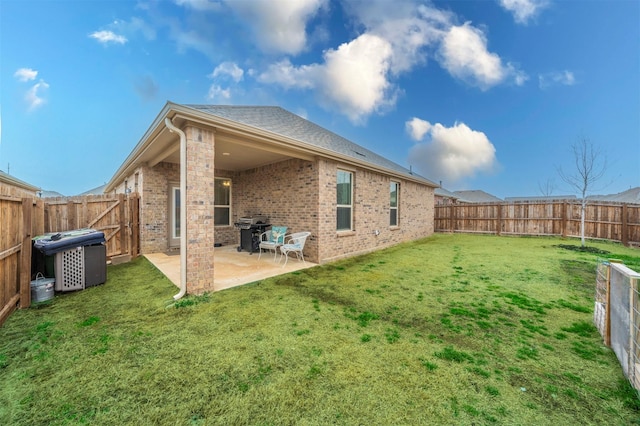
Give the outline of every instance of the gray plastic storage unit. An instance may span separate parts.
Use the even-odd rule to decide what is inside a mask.
[[[104,233],[90,229],[81,229],[57,234],[50,234],[36,238],[34,245],[44,256],[55,256],[54,264],[55,286],[56,291],[67,291],[80,290],[106,282],[106,250]]]
[[[84,262],[85,288],[103,284],[106,280],[106,245],[93,245],[84,247]]]
[[[106,281],[106,246],[102,245],[94,245],[90,246],[78,247],[74,249],[62,252],[56,253],[55,272],[55,291],[66,291],[81,290],[90,287],[102,284]]]

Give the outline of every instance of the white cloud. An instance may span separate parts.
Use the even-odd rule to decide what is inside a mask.
[[[548,4],[548,0],[499,0],[500,5],[505,9],[512,13],[516,22],[522,24],[527,24],[529,20],[535,18],[541,10],[545,8]]]
[[[258,81],[265,83],[275,83],[287,89],[297,88],[298,89],[313,89],[318,85],[321,77],[322,66],[318,64],[306,65],[297,67],[292,64],[289,59],[284,59],[273,64],[269,65],[265,71],[257,76]]]
[[[271,0],[253,0],[251,1],[227,1],[226,4],[253,29],[256,41],[261,48],[270,52],[289,54],[298,54],[307,48],[307,22],[328,4],[328,0],[281,0],[275,3]]]
[[[108,27],[112,29],[114,33],[125,34],[125,35],[119,37],[124,37],[127,42],[126,35],[133,37],[135,34],[140,33],[148,40],[156,40],[156,29],[141,19],[133,16],[130,21],[122,20],[116,20]]]
[[[93,38],[105,45],[110,43],[123,44],[127,42],[127,38],[121,35],[118,35],[111,31],[107,30],[100,31],[96,31],[90,34],[89,37]]]
[[[354,123],[360,121],[366,116],[387,105],[395,104],[395,94],[387,77],[390,69],[391,46],[385,39],[369,34],[364,34],[349,43],[342,44],[338,49],[325,52],[325,63],[322,84],[322,96],[338,106]]]
[[[244,72],[236,63],[230,62],[224,62],[217,66],[209,77],[213,78],[222,77],[228,76],[236,83],[242,80]]]
[[[418,141],[422,140],[427,132],[433,127],[429,122],[416,117],[415,117],[405,123],[405,126],[407,131],[413,140]]]
[[[415,140],[419,138],[420,142],[414,145],[409,151],[409,162],[422,174],[436,180],[445,180],[449,182],[456,182],[480,172],[492,172],[497,166],[496,151],[494,146],[483,132],[473,130],[463,123],[455,123],[453,127],[446,127],[439,123],[433,124],[418,118],[414,118],[406,122],[406,128],[411,137]],[[430,140],[422,142],[423,138],[428,135]]]
[[[353,19],[355,27],[361,29],[361,35],[333,49],[324,50],[323,61],[310,64],[293,65],[291,60],[287,58],[278,61],[258,75],[258,81],[265,83],[275,83],[287,89],[307,89],[314,90],[327,107],[335,107],[354,122],[361,122],[372,113],[381,112],[394,105],[400,91],[394,83],[400,75],[426,63],[429,56],[433,55],[452,76],[484,90],[506,82],[522,86],[529,77],[510,63],[504,63],[498,54],[487,51],[487,37],[482,31],[468,23],[458,26],[454,25],[456,18],[452,13],[427,5],[405,0],[388,1],[344,2],[345,12]]]
[[[345,3],[348,11],[358,23],[364,26],[366,32],[380,37],[386,40],[392,47],[391,64],[392,73],[397,74],[410,70],[417,65],[425,64],[427,57],[427,49],[437,44],[442,38],[444,31],[451,26],[454,16],[449,12],[437,9],[427,5],[416,5],[413,1],[400,0],[392,1],[383,0],[358,3]]]
[[[19,81],[24,82],[30,81],[35,79],[37,77],[38,71],[28,68],[20,68],[14,73],[14,77],[16,77]]]
[[[218,85],[214,84],[210,86],[208,93],[207,99],[213,102],[220,102],[220,101],[224,102],[228,101],[231,97],[231,90],[228,88],[224,89]]]
[[[552,72],[538,75],[539,85],[540,89],[545,89],[551,86],[558,85],[562,85],[571,86],[577,83],[574,74],[570,71],[566,70],[559,72]]]
[[[47,90],[50,85],[43,80],[41,80],[33,86],[26,92],[25,99],[28,105],[29,110],[34,110],[38,108],[44,104],[45,100],[42,96],[42,92]]]
[[[439,61],[446,70],[455,77],[469,84],[474,85],[484,90],[507,81],[512,81],[518,85],[522,85],[527,79],[526,73],[518,70],[511,64],[504,65],[501,59],[497,54],[489,52],[487,48],[487,40],[485,34],[468,22],[460,26],[452,26],[444,37],[439,52]]]
[[[335,50],[327,50],[324,54],[324,63],[294,67],[289,60],[284,60],[272,65],[257,78],[264,83],[276,83],[286,88],[315,89],[323,101],[337,107],[354,122],[360,122],[368,115],[384,107],[395,103],[395,92],[387,77],[390,67],[391,46],[385,39],[369,34],[363,34],[351,42],[342,44]]]

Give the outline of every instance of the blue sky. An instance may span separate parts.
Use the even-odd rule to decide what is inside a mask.
[[[483,1],[184,0],[126,1],[0,0],[0,169],[43,189],[74,195],[106,183],[140,139],[167,100],[185,104],[279,105],[425,176],[451,190],[481,189],[500,197],[542,195],[541,187],[551,187],[553,195],[576,193],[561,180],[556,170],[574,171],[571,145],[585,137],[607,154],[607,173],[594,188],[596,193],[616,193],[640,185],[640,1],[487,0]]]

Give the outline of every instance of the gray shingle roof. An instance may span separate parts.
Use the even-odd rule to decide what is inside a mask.
[[[100,195],[104,194],[104,190],[106,186],[106,184],[104,184],[97,187],[84,192],[78,195],[81,195],[79,196],[90,195]]]
[[[453,191],[459,197],[459,201],[463,202],[476,203],[499,202],[503,200],[491,194],[485,192],[481,190],[463,190],[461,191]]]
[[[182,105],[212,115],[226,119],[296,140],[300,142],[325,149],[360,161],[364,161],[402,174],[423,180],[427,183],[437,187],[436,184],[414,173],[408,169],[318,125],[280,107],[274,106],[238,106],[216,105]]]
[[[444,197],[456,199],[461,198],[456,194],[441,187],[434,189],[434,195]]]
[[[42,190],[40,196],[43,198],[51,198],[66,197],[66,196],[56,191],[52,190]]]
[[[620,193],[605,195],[597,195],[586,197],[590,200],[619,202],[623,203],[640,204],[640,187],[634,187]]]

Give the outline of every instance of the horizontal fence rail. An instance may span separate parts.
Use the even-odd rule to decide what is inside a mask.
[[[580,237],[581,204],[574,202],[514,202],[512,203],[456,204],[435,206],[434,219],[434,231],[442,232],[482,233],[500,235],[558,236],[567,237]],[[620,242],[628,246],[640,246],[640,205],[630,204],[596,203],[588,203],[585,212],[585,237],[591,239],[602,239]]]

